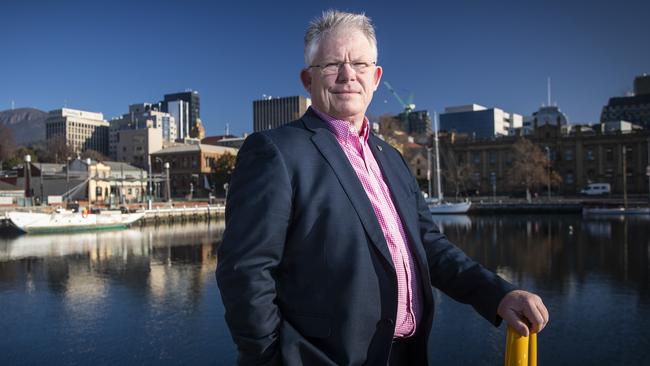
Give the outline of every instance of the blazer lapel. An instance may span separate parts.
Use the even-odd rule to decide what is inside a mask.
[[[334,135],[327,127],[325,123],[321,120],[309,109],[302,119],[306,127],[315,133],[311,138],[313,142],[332,168],[353,206],[363,225],[365,230],[372,242],[388,263],[394,269],[391,255],[381,229],[378,222],[370,201],[354,170],[340,146]]]

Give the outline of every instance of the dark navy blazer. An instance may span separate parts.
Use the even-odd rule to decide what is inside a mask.
[[[387,244],[370,202],[355,172],[333,134],[311,109],[301,119],[278,128],[250,135],[239,152],[228,195],[224,237],[218,251],[217,279],[226,311],[225,317],[239,352],[238,362],[242,365],[386,365],[394,332],[397,301],[397,280]],[[426,364],[428,335],[431,327],[434,310],[432,285],[461,302],[471,304],[481,315],[496,325],[501,321],[495,311],[502,297],[514,287],[469,258],[439,232],[413,176],[399,152],[372,134],[368,142],[382,172],[404,225],[422,282],[424,314],[418,325],[420,333],[417,357],[419,364]]]

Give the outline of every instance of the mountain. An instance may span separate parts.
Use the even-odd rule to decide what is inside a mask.
[[[0,124],[5,124],[11,128],[17,145],[24,145],[36,142],[41,140],[45,140],[45,124],[48,113],[34,108],[18,108],[10,110],[0,111]]]

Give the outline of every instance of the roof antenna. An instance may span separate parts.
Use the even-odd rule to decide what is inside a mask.
[[[549,76],[547,79],[547,106],[551,107],[551,79]]]

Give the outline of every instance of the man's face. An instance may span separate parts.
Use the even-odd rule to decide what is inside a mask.
[[[323,72],[322,68],[315,67],[301,71],[301,79],[305,88],[310,94],[314,106],[320,111],[334,117],[354,123],[362,121],[373,95],[380,81],[382,71],[381,67],[372,65],[361,71],[356,71],[350,64],[362,62],[371,63],[376,62],[376,56],[370,43],[360,30],[343,29],[330,34],[323,38],[315,55],[312,65],[326,65],[332,63],[350,62],[341,65],[337,73],[330,74]]]

